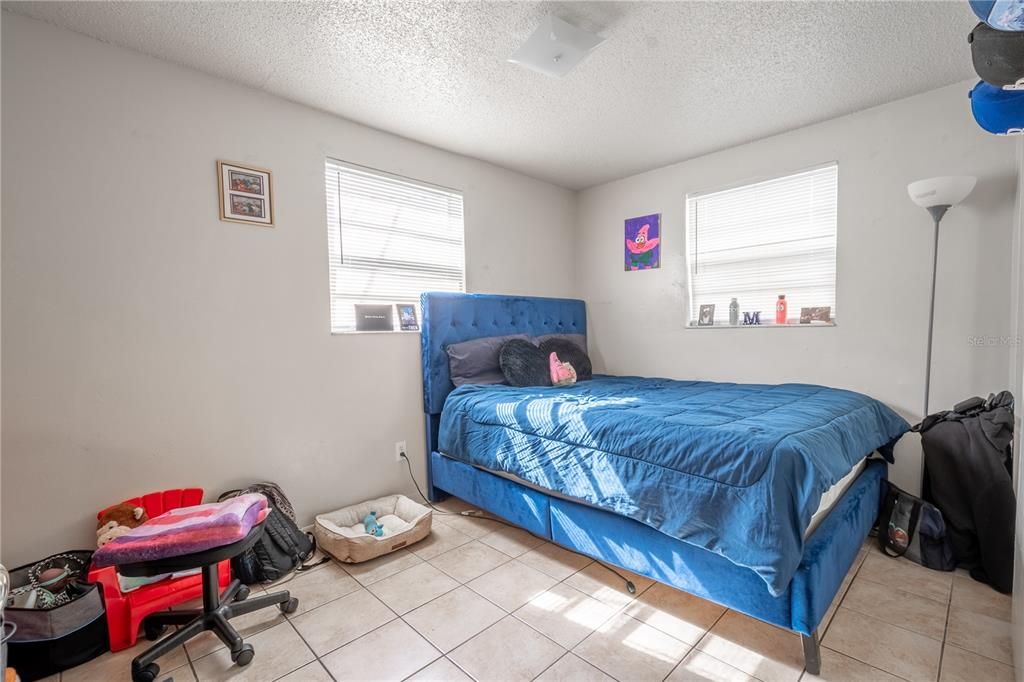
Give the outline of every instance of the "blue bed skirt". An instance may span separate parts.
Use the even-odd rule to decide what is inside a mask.
[[[737,566],[721,556],[671,537],[631,519],[547,494],[434,452],[430,453],[431,493],[436,500],[449,493],[571,550],[629,570],[748,615],[804,635],[812,635],[822,619],[876,519],[886,466],[881,460],[871,461],[806,541],[801,562],[786,590],[776,597],[770,595],[763,579],[749,569]]]

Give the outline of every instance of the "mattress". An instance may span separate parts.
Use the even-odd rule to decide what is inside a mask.
[[[673,537],[721,555],[761,575],[773,595],[785,589],[802,556],[803,539],[829,490],[841,497],[844,479],[852,480],[864,457],[876,449],[891,461],[893,444],[910,426],[883,403],[854,392],[804,384],[750,385],[629,377],[598,377],[569,387],[461,386],[448,395],[440,422],[438,450],[455,459],[495,472],[502,472],[544,490],[637,520]]]
[[[867,463],[867,457],[859,462],[842,478],[823,493],[817,509],[813,514],[804,535],[805,540],[812,533],[831,510],[865,467]]]

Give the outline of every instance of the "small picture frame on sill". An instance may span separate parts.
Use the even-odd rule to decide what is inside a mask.
[[[815,322],[831,324],[831,306],[821,306],[819,307],[805,307],[801,308],[799,324],[811,324]]]
[[[697,326],[713,326],[714,324],[715,304],[705,304],[700,306],[697,321]]]
[[[220,220],[226,221],[273,227],[274,223],[271,174],[269,170],[222,161],[217,161]]]
[[[356,331],[363,332],[372,332],[394,331],[391,306],[387,304],[354,304],[354,309],[356,321]]]
[[[417,317],[416,306],[412,304],[395,304],[397,314],[401,331],[419,331],[419,327]]]

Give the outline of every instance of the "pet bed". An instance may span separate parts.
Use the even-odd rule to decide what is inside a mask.
[[[417,503],[402,495],[393,495],[368,501],[316,516],[314,527],[314,534],[321,549],[340,561],[348,563],[358,563],[370,560],[397,550],[426,538],[430,534],[432,513],[428,507]],[[367,534],[362,521],[372,512],[376,512],[377,521],[385,530],[381,537]]]

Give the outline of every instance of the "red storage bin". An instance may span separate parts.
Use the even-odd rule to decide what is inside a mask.
[[[177,604],[201,597],[202,593],[202,576],[198,574],[169,579],[141,587],[122,594],[115,566],[98,568],[92,566],[87,581],[101,585],[105,603],[111,651],[117,651],[132,647],[136,643],[140,626],[145,617],[155,612],[165,610]],[[171,509],[201,504],[204,492],[201,488],[166,490],[123,501],[123,503],[144,507],[149,518],[154,518]],[[219,586],[224,589],[231,579],[230,560],[225,560],[218,565]],[[98,520],[109,507],[97,513]]]

